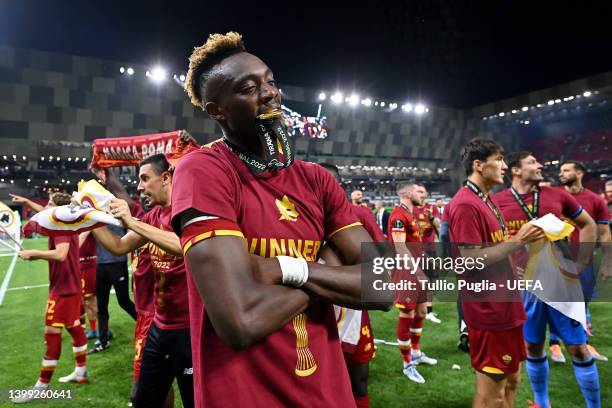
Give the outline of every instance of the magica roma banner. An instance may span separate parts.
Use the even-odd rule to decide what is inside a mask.
[[[183,155],[199,147],[193,138],[185,131],[181,130],[171,132],[128,137],[97,139],[93,141],[93,158],[89,167],[93,170],[100,170],[111,167],[130,166],[137,166],[143,159],[156,154],[164,154],[169,162],[173,165]],[[98,171],[99,176],[101,172],[103,178],[103,171]]]

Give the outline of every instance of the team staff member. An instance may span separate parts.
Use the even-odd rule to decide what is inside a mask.
[[[172,200],[174,230],[180,235],[190,274],[189,291],[194,365],[195,398],[197,407],[308,406],[344,407],[355,405],[340,347],[332,303],[357,309],[363,308],[360,271],[361,243],[371,239],[357,220],[340,186],[321,166],[294,160],[293,146],[277,114],[281,109],[280,94],[271,70],[256,56],[246,52],[239,33],[213,34],[204,45],[196,48],[191,56],[186,88],[194,104],[204,109],[222,127],[224,139],[184,156],[177,165]],[[331,267],[315,263],[324,239],[335,246],[347,266]],[[387,309],[390,304],[391,293],[369,306]]]
[[[457,192],[446,208],[451,242],[459,245],[462,256],[472,258],[481,257],[487,259],[485,269],[478,275],[479,279],[491,277],[512,279],[514,275],[508,256],[525,243],[544,238],[542,230],[530,224],[525,224],[513,237],[508,237],[504,220],[495,202],[489,194],[494,186],[502,184],[507,167],[504,161],[504,149],[491,139],[473,139],[463,147],[461,157],[468,178],[466,186]],[[526,317],[519,294],[501,293],[499,288],[493,296],[501,295],[505,301],[481,299],[474,299],[475,294],[463,291],[461,295],[463,313],[468,327],[470,358],[476,372],[476,390],[472,407],[513,407],[516,393],[520,379],[520,362],[526,358],[522,327]]]

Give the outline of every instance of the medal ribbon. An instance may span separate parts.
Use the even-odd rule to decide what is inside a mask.
[[[493,202],[489,200],[488,196],[484,194],[476,184],[469,180],[467,180],[466,184],[468,188],[478,196],[489,208],[493,212],[497,219],[501,227],[502,231],[505,237],[507,234],[507,229],[503,219],[499,210]]]
[[[529,210],[528,206],[516,190],[512,186],[510,190],[515,199],[518,203],[529,219],[530,220],[538,218],[539,208],[539,190],[535,189],[533,193],[533,206],[532,204],[533,211]]]

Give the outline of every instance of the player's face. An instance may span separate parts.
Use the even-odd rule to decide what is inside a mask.
[[[542,171],[543,165],[538,162],[535,157],[531,156],[526,157],[521,160],[520,176],[522,181],[527,182],[538,183],[543,180]]]
[[[378,210],[380,210],[383,206],[381,201],[375,201],[375,208]]]
[[[574,184],[577,180],[577,173],[574,165],[570,163],[566,163],[561,166],[559,174],[559,180],[562,185],[570,185]]]
[[[153,206],[159,204],[163,204],[162,196],[164,184],[164,173],[160,174],[161,175],[156,174],[155,170],[151,164],[146,164],[141,166],[139,172],[139,182],[137,189],[141,196],[145,196],[149,206]]]
[[[605,194],[608,201],[608,202],[612,202],[612,185],[605,187]]]
[[[508,168],[504,160],[504,155],[500,152],[488,156],[486,161],[482,165],[482,177],[486,180],[494,184],[502,184],[504,181],[504,176]]]
[[[226,58],[221,64],[220,71],[219,95],[217,105],[219,115],[213,115],[222,125],[230,131],[232,135],[247,143],[259,142],[256,132],[256,116],[276,110],[280,110],[281,106],[280,94],[272,72],[267,65],[254,55],[244,52]]]
[[[361,204],[363,201],[363,193],[360,191],[353,191],[351,194],[351,199],[354,204]]]
[[[416,186],[413,191],[412,198],[413,196],[413,204],[419,206],[423,205],[427,196],[427,193],[424,187],[420,186]]]

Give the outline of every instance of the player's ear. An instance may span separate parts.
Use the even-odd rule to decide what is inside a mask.
[[[225,114],[224,116],[223,109],[215,102],[207,102],[205,105],[205,111],[214,119],[219,122],[224,122],[225,120]]]
[[[476,159],[477,160],[474,160],[472,165],[473,171],[474,172],[476,172],[481,173],[484,165],[484,162],[480,160]]]

